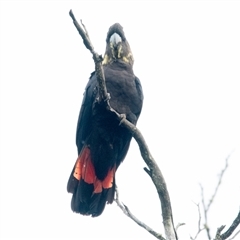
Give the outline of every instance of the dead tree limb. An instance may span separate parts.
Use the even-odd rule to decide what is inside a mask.
[[[207,234],[208,240],[211,240],[210,229],[208,225],[208,212],[209,208],[207,209],[205,202],[204,191],[203,187],[200,183],[201,193],[202,199],[202,203],[204,215],[205,221],[204,225],[204,229],[205,229]]]
[[[75,26],[81,36],[83,40],[83,42],[86,48],[92,53],[95,65],[95,69],[98,80],[99,86],[99,94],[100,98],[99,101],[107,102],[107,106],[106,107],[110,106],[108,100],[109,102],[109,95],[107,92],[105,81],[104,72],[102,66],[102,56],[95,52],[94,48],[90,40],[90,38],[86,29],[84,25],[82,23],[82,26],[78,23],[71,9],[69,13],[69,14],[72,19]]]
[[[225,227],[225,225],[223,225],[220,227],[218,229],[214,240],[224,240],[231,236],[231,235],[238,226],[240,223],[240,210],[237,216],[231,225],[225,233],[221,234],[221,233]],[[236,236],[239,232],[239,231],[234,235]]]
[[[151,228],[134,216],[126,205],[119,200],[119,194],[117,186],[116,189],[116,196],[115,201],[117,204],[121,209],[125,215],[126,215],[130,218],[140,226],[143,228],[158,239],[162,240],[166,240],[162,235],[156,232]]]
[[[195,237],[191,237],[190,235],[190,239],[192,240],[196,240],[198,236],[201,232],[202,230],[203,232],[204,228],[205,227],[201,228],[201,213],[199,204],[197,204],[195,203],[198,209],[198,214],[199,218],[198,221],[198,230],[196,234],[195,233]]]
[[[238,230],[232,237],[227,240],[231,240],[235,239],[235,238],[240,232],[240,230]]]
[[[159,168],[151,154],[145,141],[140,131],[123,116],[125,115],[117,113],[114,109],[112,109],[109,103],[109,96],[107,92],[105,81],[104,72],[102,66],[102,57],[95,52],[85,27],[81,27],[77,21],[71,9],[69,13],[72,19],[74,24],[82,38],[85,46],[92,53],[95,64],[95,68],[100,90],[100,100],[98,101],[102,101],[107,105],[105,105],[108,110],[114,112],[122,125],[128,129],[132,134],[134,138],[137,142],[139,146],[141,154],[143,158],[149,169],[147,171],[153,182],[157,190],[158,194],[161,204],[163,223],[167,240],[177,240],[177,235],[175,229],[174,230],[173,218],[170,199],[165,181],[161,172]]]
[[[208,203],[208,204],[205,203],[204,190],[201,184],[200,184],[202,199],[202,204],[204,215],[205,220],[204,227],[206,231],[209,240],[211,240],[212,239],[210,233],[210,229],[208,225],[208,213],[211,206],[213,202],[214,201],[222,181],[224,174],[226,171],[228,167],[228,162],[231,155],[233,151],[226,157],[225,164],[225,165],[220,174],[219,177],[216,188],[215,189],[213,194]]]

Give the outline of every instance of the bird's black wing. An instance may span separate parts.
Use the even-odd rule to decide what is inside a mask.
[[[85,142],[90,135],[92,130],[92,106],[97,94],[97,80],[95,76],[95,72],[93,72],[90,77],[89,81],[85,89],[84,97],[82,103],[78,119],[76,134],[76,144],[78,149],[78,153],[79,155]]]
[[[138,118],[141,112],[142,108],[143,101],[144,97],[142,88],[141,83],[138,77],[135,76],[135,82],[137,91],[139,95],[139,111],[135,113],[137,117]]]

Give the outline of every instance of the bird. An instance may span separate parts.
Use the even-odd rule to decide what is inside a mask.
[[[116,185],[115,174],[119,166],[126,156],[132,139],[132,134],[125,127],[121,125],[114,112],[107,110],[104,104],[99,99],[99,88],[96,73],[93,71],[86,86],[77,124],[76,137],[76,143],[78,151],[78,156],[68,181],[67,186],[67,191],[72,194],[71,207],[72,211],[84,215],[95,217],[101,215],[107,202],[111,204],[114,200]],[[136,77],[133,71],[134,58],[129,44],[126,38],[122,27],[119,23],[115,23],[108,30],[106,41],[106,50],[102,62],[107,91],[110,97],[109,103],[112,108],[133,124],[136,125],[142,109],[143,101],[143,93],[141,83],[138,77]]]

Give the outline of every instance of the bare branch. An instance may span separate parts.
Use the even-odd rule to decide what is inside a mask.
[[[217,232],[214,240],[222,240],[221,235],[222,230],[225,228],[225,225],[223,225],[217,229]]]
[[[201,227],[201,214],[199,204],[197,204],[198,212],[199,217],[198,224],[198,233],[202,230]]]
[[[206,211],[208,211],[215,198],[219,188],[220,184],[221,184],[224,173],[225,173],[228,166],[228,161],[231,155],[231,152],[227,157],[225,161],[225,166],[221,172],[219,178],[217,185],[213,194],[206,208]]]
[[[240,222],[240,210],[237,216],[231,225],[226,232],[221,235],[220,237],[222,237],[219,239],[223,240],[227,239],[230,235],[231,237],[231,235],[235,229],[236,229]]]
[[[95,54],[95,52],[90,40],[88,33],[86,30],[85,26],[82,24],[83,25],[83,29],[81,26],[77,21],[71,9],[69,13],[69,14],[72,19],[74,24],[82,38],[85,46],[86,46],[86,48],[90,50],[93,55]],[[82,23],[82,21],[80,22]]]
[[[109,95],[107,92],[105,81],[104,72],[102,66],[102,56],[95,52],[89,36],[87,31],[84,25],[83,24],[83,29],[77,21],[71,9],[69,13],[69,14],[72,19],[74,24],[77,29],[83,40],[83,42],[87,49],[89,49],[93,56],[94,61],[95,65],[95,69],[99,86],[99,94],[100,98],[99,101],[108,102],[109,100]]]
[[[204,190],[201,184],[200,183],[201,193],[202,199],[202,203],[204,214],[205,221],[204,226],[205,231],[206,229],[208,239],[211,240],[210,230],[208,224],[208,211],[205,202],[204,194]]]
[[[240,232],[240,230],[239,230],[230,238],[228,239],[230,240],[234,239]]]
[[[105,104],[106,108],[115,113],[121,124],[125,127],[130,131],[137,142],[139,146],[142,156],[149,169],[149,174],[157,190],[159,198],[161,202],[163,221],[166,237],[169,240],[176,240],[177,236],[176,232],[174,228],[172,212],[170,198],[168,193],[166,184],[162,174],[158,166],[152,156],[142,135],[135,125],[131,124],[127,119],[123,117],[123,115],[118,113],[113,109],[111,107],[109,103],[109,96],[107,93],[104,74],[102,66],[102,57],[97,54],[94,50],[90,40],[89,36],[86,35],[86,29],[84,26],[85,32],[83,29],[78,23],[75,18],[71,10],[69,12],[74,24],[82,38],[85,45],[91,52],[93,54],[93,58],[95,63],[96,74],[98,79],[99,87],[100,88],[99,93],[101,97],[99,101],[103,101],[106,105]]]
[[[130,131],[137,142],[139,146],[141,154],[145,162],[148,166],[149,170],[150,169],[148,173],[152,180],[157,190],[159,198],[161,202],[161,205],[163,221],[166,236],[168,236],[167,239],[177,239],[177,235],[175,230],[174,227],[172,213],[170,198],[168,193],[166,184],[162,174],[157,164],[152,156],[144,139],[140,131],[135,126],[125,119],[123,119],[122,122],[126,128]]]
[[[224,174],[226,171],[228,167],[228,162],[230,157],[233,152],[233,150],[227,157],[225,161],[225,165],[221,172],[219,176],[218,182],[213,194],[209,201],[207,205],[206,206],[204,194],[204,190],[202,186],[203,185],[200,185],[201,191],[202,200],[202,204],[203,208],[205,221],[204,226],[205,229],[207,233],[208,239],[210,240],[212,239],[210,233],[210,229],[208,225],[208,213],[211,206],[216,196],[222,181]]]
[[[130,218],[140,226],[143,228],[158,239],[162,240],[166,240],[162,235],[156,232],[144,223],[142,222],[133,215],[130,211],[128,207],[119,200],[119,192],[117,186],[116,187],[116,199],[114,199],[117,204],[121,209],[125,215],[126,215]]]
[[[190,236],[191,240],[196,240],[201,231],[205,229],[206,228],[201,228],[201,215],[200,208],[199,204],[197,204],[195,203],[198,209],[198,217],[199,215],[198,224],[198,230],[194,238]]]
[[[178,228],[187,224],[183,223],[178,223],[176,227],[175,226],[176,233],[178,229]]]
[[[151,171],[147,168],[145,167],[143,168],[146,173],[151,177]]]

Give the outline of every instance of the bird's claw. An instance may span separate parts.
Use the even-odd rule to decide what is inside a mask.
[[[126,118],[126,114],[120,114],[121,119],[119,123],[120,126]]]
[[[104,99],[105,102],[110,100],[111,98],[111,97],[110,93],[107,93],[106,99]]]

